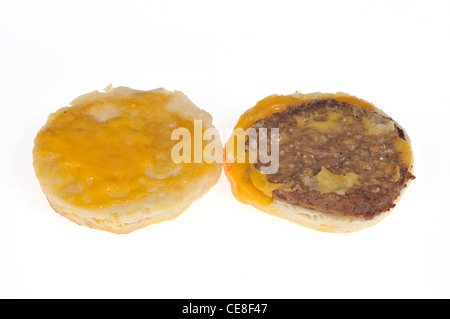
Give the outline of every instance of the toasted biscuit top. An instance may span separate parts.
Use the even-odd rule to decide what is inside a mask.
[[[197,177],[206,173],[214,164],[200,163],[174,163],[171,158],[171,150],[178,140],[171,140],[171,132],[178,127],[187,128],[193,135],[194,119],[202,119],[204,128],[211,125],[211,118],[198,108],[185,105],[186,100],[192,104],[182,93],[162,90],[146,91],[136,91],[126,88],[120,87],[104,93],[94,92],[74,100],[71,107],[62,108],[50,116],[48,122],[37,135],[33,154],[36,174],[45,192],[55,194],[72,206],[94,209],[101,209],[113,206],[119,206],[146,199],[150,196],[156,200],[161,192],[182,194],[180,190]]]

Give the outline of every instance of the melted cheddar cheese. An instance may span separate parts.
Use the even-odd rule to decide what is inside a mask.
[[[335,174],[323,166],[321,170],[317,175],[313,176],[313,181],[317,182],[318,190],[323,193],[334,192],[340,194],[345,194],[346,190],[355,186],[359,184],[359,175],[353,172],[348,173],[343,175]]]
[[[87,207],[93,209],[99,209],[116,205],[122,205],[145,199],[150,195],[157,196],[161,192],[169,192],[184,188],[187,183],[206,171],[213,165],[204,163],[176,164],[171,160],[171,149],[178,141],[171,140],[171,132],[178,127],[187,128],[193,134],[193,118],[181,115],[169,108],[173,95],[162,92],[151,92],[136,91],[131,94],[117,96],[107,94],[97,99],[86,98],[73,102],[73,106],[61,109],[50,116],[46,126],[38,134],[35,141],[34,162],[36,173],[44,188],[60,197],[68,203],[78,207]]]
[[[250,164],[249,169],[249,173],[250,179],[253,185],[265,195],[269,197],[272,197],[272,193],[273,191],[282,187],[282,184],[278,184],[269,182],[266,177],[266,175],[256,168],[255,168],[253,164]]]

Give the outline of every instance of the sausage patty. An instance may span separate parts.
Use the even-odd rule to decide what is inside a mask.
[[[415,178],[409,173],[409,169],[402,159],[401,143],[406,143],[404,133],[392,119],[365,108],[345,102],[332,99],[313,100],[308,103],[290,107],[282,113],[276,113],[254,123],[253,128],[279,128],[279,169],[276,173],[266,175],[269,183],[278,184],[271,196],[285,202],[302,206],[326,213],[370,219],[395,206],[394,202],[409,179]],[[264,164],[258,161],[254,166],[259,170]],[[270,136],[268,136],[268,144],[270,147]]]

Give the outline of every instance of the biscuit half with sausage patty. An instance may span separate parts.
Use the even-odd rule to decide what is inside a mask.
[[[209,190],[218,180],[222,168],[220,163],[209,161],[178,161],[173,158],[173,147],[179,143],[171,134],[177,129],[183,129],[191,139],[195,132],[197,122],[200,135],[209,128],[213,128],[211,115],[193,104],[183,93],[164,90],[139,91],[124,87],[108,87],[105,92],[95,91],[77,98],[70,105],[51,114],[46,124],[37,134],[33,152],[35,172],[43,190],[52,206],[57,212],[78,224],[115,233],[127,233],[154,223],[175,218]],[[206,144],[201,140],[197,147],[202,151]],[[191,153],[191,149],[185,151]]]
[[[409,183],[413,178],[413,156],[410,139],[403,128],[395,121],[369,102],[344,93],[328,94],[321,93],[305,94],[295,93],[287,96],[273,95],[260,101],[240,117],[235,129],[253,130],[255,137],[252,144],[248,135],[244,149],[246,153],[245,161],[238,162],[234,135],[226,143],[224,169],[234,196],[243,203],[250,204],[263,211],[295,222],[316,230],[330,232],[351,232],[361,230],[377,223],[391,212]],[[274,165],[258,155],[250,161],[251,146],[266,147],[269,153],[278,153],[276,171],[269,172],[268,165]],[[268,134],[276,128],[277,135]]]

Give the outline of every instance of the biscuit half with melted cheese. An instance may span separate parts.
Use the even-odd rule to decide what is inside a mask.
[[[202,162],[198,163],[185,161],[180,163],[171,159],[172,149],[178,141],[172,139],[172,131],[177,128],[186,128],[194,137],[194,120],[201,121],[203,131],[213,127],[211,115],[197,107],[181,92],[170,92],[163,89],[148,91],[139,91],[124,87],[113,88],[109,86],[104,92],[95,91],[76,98],[69,107],[62,108],[50,115],[46,124],[37,135],[33,152],[35,172],[43,190],[54,210],[78,224],[115,233],[127,233],[154,223],[175,218],[189,207],[191,203],[201,197],[217,182],[221,172],[221,163]]]
[[[250,155],[246,154],[244,161],[239,162],[235,155],[238,153],[234,135],[226,143],[224,170],[230,183],[233,195],[241,202],[252,205],[265,212],[287,219],[316,230],[330,232],[354,232],[376,224],[391,212],[412,179],[413,157],[410,140],[404,129],[400,125],[371,103],[345,93],[330,94],[326,93],[301,94],[297,92],[290,95],[272,95],[260,101],[241,116],[235,128],[244,130],[255,129],[257,147],[264,140],[269,153],[274,150],[269,130],[278,129],[276,148],[278,155],[278,166],[275,172],[267,173],[263,170],[271,164],[260,160],[250,161]],[[247,137],[245,152],[249,153],[252,149]],[[261,128],[266,136],[261,141]]]

